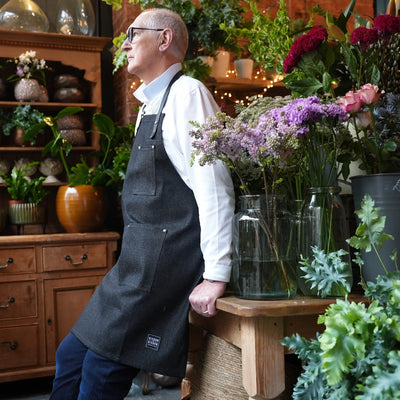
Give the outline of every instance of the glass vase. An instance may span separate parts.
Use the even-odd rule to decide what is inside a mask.
[[[301,216],[300,225],[299,254],[306,258],[313,259],[312,247],[314,246],[328,254],[342,249],[349,253],[349,246],[346,241],[349,237],[349,230],[344,206],[340,196],[341,187],[335,186],[328,186],[326,187],[315,187],[309,188],[308,195],[305,199]],[[298,287],[304,295],[311,296],[317,296],[317,288],[311,289],[311,283],[304,278],[305,273],[300,268],[300,263],[297,267],[298,283]],[[352,286],[352,275],[351,260],[350,253],[341,257],[343,261],[347,262],[348,283]],[[331,289],[329,296],[342,296],[343,294],[340,288],[334,284]]]
[[[233,231],[234,248],[232,278],[231,284],[235,295],[240,298],[261,300],[286,299],[294,297],[297,291],[296,274],[296,246],[293,226],[294,219],[287,209],[285,200],[281,197],[258,195],[240,196],[241,210],[235,215]]]
[[[63,34],[87,35],[91,37],[94,33],[95,27],[95,14],[90,0],[58,0],[58,10],[55,22],[56,31]]]
[[[32,0],[10,0],[0,8],[0,29],[13,30],[19,30],[35,32],[48,32],[49,28],[49,22],[47,16],[39,6]]]

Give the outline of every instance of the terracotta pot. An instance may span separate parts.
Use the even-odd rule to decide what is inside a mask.
[[[25,146],[30,143],[25,141],[24,142],[24,137],[25,133],[23,128],[19,127],[15,127],[15,128],[12,134],[12,140],[15,145],[20,146]]]
[[[90,185],[79,185],[74,187],[66,186],[61,186],[58,190],[56,198],[56,212],[59,222],[68,233],[77,233],[94,232],[100,230],[104,223],[107,211],[107,200],[105,191],[103,187],[94,187]]]

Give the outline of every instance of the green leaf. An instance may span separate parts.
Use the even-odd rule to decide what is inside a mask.
[[[56,120],[62,117],[70,115],[76,114],[84,110],[82,107],[76,106],[67,106],[58,112],[56,116],[55,115],[54,120]]]
[[[373,315],[377,313],[381,310],[376,303],[372,302],[367,311],[364,304],[345,301],[338,299],[336,304],[330,305],[324,315],[319,318],[319,323],[325,323],[326,329],[321,335],[320,340],[323,361],[322,368],[327,376],[327,382],[331,385],[337,384],[342,381],[344,373],[348,373],[354,361],[365,356],[366,352],[366,347],[372,340],[375,325]]]
[[[352,273],[348,263],[341,258],[349,253],[342,249],[326,254],[324,250],[320,250],[317,246],[311,246],[314,258],[310,263],[310,260],[301,256],[300,267],[305,273],[304,278],[306,281],[311,283],[311,289],[317,289],[317,295],[323,298],[330,296],[344,296],[351,292]]]
[[[348,46],[344,45],[341,48],[345,61],[346,64],[351,75],[353,79],[357,80],[358,76],[358,60],[361,56],[361,55],[360,51],[356,48],[355,47],[349,48]],[[357,58],[353,52],[354,51],[358,56]]]
[[[388,366],[377,365],[372,367],[373,374],[366,377],[365,383],[358,386],[363,395],[357,395],[356,400],[391,400],[400,399],[400,353],[397,349],[388,353]]]
[[[305,97],[315,95],[323,86],[321,82],[315,78],[309,77],[297,81],[285,80],[284,78],[283,82],[288,88],[295,92],[299,93]]]
[[[371,251],[373,247],[381,248],[385,240],[394,239],[392,235],[387,234],[383,232],[386,217],[379,217],[379,208],[374,207],[375,203],[370,195],[366,194],[361,203],[361,210],[355,211],[361,221],[356,230],[356,234],[347,241],[353,247],[357,249],[363,249],[367,252]]]

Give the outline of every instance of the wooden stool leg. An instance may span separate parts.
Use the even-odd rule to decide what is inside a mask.
[[[194,364],[195,362],[197,353],[201,347],[204,333],[202,329],[189,324],[189,340],[188,359],[186,371],[186,375],[185,376],[181,383],[181,400],[185,400],[190,398],[191,392],[191,382]]]
[[[283,319],[278,317],[273,318],[241,318],[242,366],[243,385],[249,395],[251,400],[274,399],[284,391],[285,387],[285,371],[284,348],[280,341],[283,337]]]

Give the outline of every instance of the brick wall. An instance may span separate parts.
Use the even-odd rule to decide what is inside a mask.
[[[132,94],[135,89],[140,83],[138,78],[128,73],[126,68],[121,67],[114,75],[115,117],[117,125],[125,125],[136,121],[137,107],[140,104]],[[113,10],[113,22],[114,36],[118,36],[121,32],[125,32],[140,11],[140,7],[128,3],[128,0],[123,0],[123,7],[119,10]]]
[[[139,104],[133,96],[132,93],[140,83],[137,78],[127,73],[126,68],[122,68],[114,75],[115,113],[115,117],[118,124],[123,125],[136,121],[136,109]],[[293,19],[301,18],[308,19],[309,13],[313,6],[319,3],[322,8],[330,11],[334,16],[338,16],[341,11],[347,7],[349,0],[337,0],[333,3],[331,0],[286,0],[286,3],[289,16]],[[113,21],[114,35],[118,36],[120,32],[125,31],[140,11],[139,7],[128,3],[128,0],[123,0],[123,5],[122,9],[113,12]],[[374,14],[373,3],[371,0],[357,0],[355,11],[364,17],[371,16]],[[259,0],[259,9],[271,14],[272,16],[276,15],[276,11],[279,7],[279,0]],[[350,31],[354,23],[351,21],[348,28]]]

